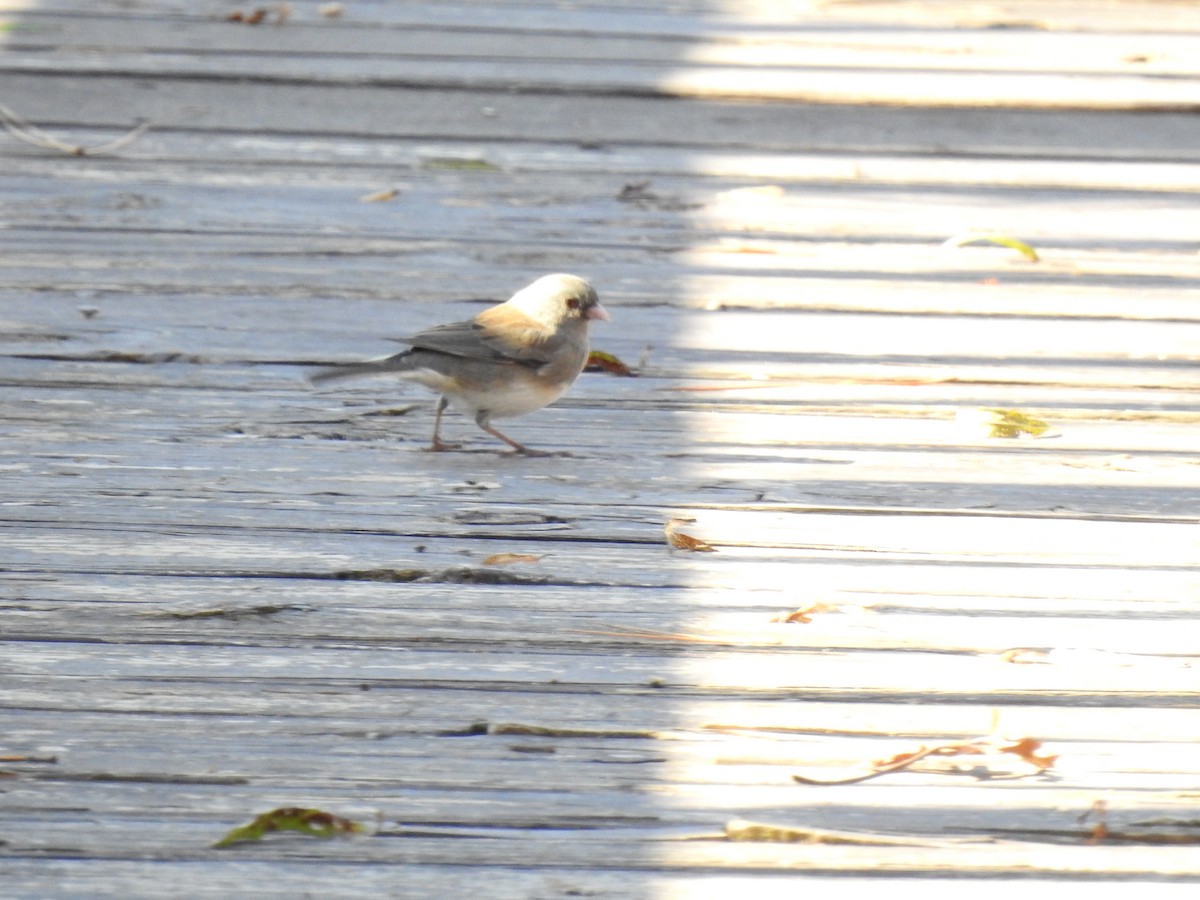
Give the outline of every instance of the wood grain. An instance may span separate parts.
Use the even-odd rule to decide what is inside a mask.
[[[112,157],[64,157],[0,134],[5,196],[0,218],[0,865],[6,896],[452,896],[485,887],[493,897],[795,895],[797,873],[808,887],[969,884],[1017,877],[1061,882],[1196,881],[1195,741],[1200,299],[1195,222],[1196,10],[1184,4],[848,4],[349,3],[336,19],[301,1],[283,25],[226,22],[238,6],[54,2],[0,5],[0,102],[69,143],[100,144],[147,117],[156,127]],[[515,438],[571,457],[514,459],[457,416],[446,424],[466,452],[427,454],[432,398],[381,379],[314,391],[309,367],[390,352],[390,338],[471,313],[549,270],[588,275],[615,317],[594,342],[641,371],[637,379],[587,373],[556,406],[510,424]],[[849,778],[898,753],[992,734],[1035,738],[1060,759],[1043,774],[1009,753],[939,759],[858,784],[820,788],[791,777]],[[286,834],[226,851],[210,848],[229,829],[279,806],[317,807],[368,823],[368,835],[324,842]],[[860,846],[727,841],[731,819],[867,836]],[[990,438],[978,409],[1018,409],[1050,425],[1040,438]],[[1001,246],[941,247],[946,238],[979,231],[1009,233],[1038,249],[1037,264]],[[716,554],[669,550],[662,526],[677,514]],[[1093,842],[1094,802],[1105,801],[1109,830],[1140,838]],[[540,558],[487,566],[497,553]]]

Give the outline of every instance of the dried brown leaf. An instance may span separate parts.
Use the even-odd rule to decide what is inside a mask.
[[[396,198],[400,194],[398,189],[392,188],[364,195],[359,198],[359,201],[363,203],[384,202],[390,201]]]
[[[288,21],[292,14],[292,8],[290,3],[276,3],[273,7],[257,7],[249,12],[235,11],[230,13],[225,17],[227,21],[251,25],[257,25],[266,21],[269,15],[273,12],[275,16],[275,24],[282,25]]]
[[[716,552],[716,548],[705,541],[677,530],[680,526],[694,520],[688,519],[676,518],[668,521],[664,529],[664,533],[668,544],[673,548],[693,552]]]
[[[360,823],[316,809],[289,807],[276,809],[258,816],[250,824],[233,829],[213,845],[214,848],[224,848],[237,843],[261,840],[266,834],[279,831],[295,831],[315,837],[326,838],[341,835],[360,833],[366,829]]]
[[[990,436],[1004,438],[1017,438],[1024,434],[1028,434],[1034,437],[1044,434],[1050,426],[1044,421],[1017,410],[1011,409],[991,409],[986,410],[994,416],[991,426]]]
[[[585,367],[585,371],[601,371],[623,377],[637,377],[638,373],[629,367],[617,357],[607,352],[594,350],[590,352]]]
[[[267,8],[259,7],[247,13],[237,11],[229,13],[226,18],[228,21],[251,25],[257,25],[264,21],[268,13]]]
[[[806,607],[798,608],[789,613],[776,616],[771,618],[770,622],[807,624],[812,621],[812,614],[832,611],[836,608],[820,602],[815,602]]]
[[[1008,663],[1022,665],[1045,664],[1047,654],[1043,651],[1026,648],[1013,648],[1005,651],[1001,655],[1001,660]]]
[[[1058,759],[1058,755],[1038,754],[1037,752],[1042,746],[1040,741],[1026,737],[1009,746],[999,747],[1000,752],[1011,753],[1042,770],[1051,768]]]
[[[1039,262],[1039,256],[1031,246],[1024,242],[1007,235],[990,233],[982,234],[966,234],[953,237],[947,240],[942,244],[942,248],[953,248],[975,243],[990,243],[1014,249],[1031,262]]]

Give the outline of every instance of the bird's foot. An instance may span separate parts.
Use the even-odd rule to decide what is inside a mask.
[[[451,451],[461,449],[462,444],[448,443],[444,442],[439,439],[435,439],[428,447],[424,448],[427,452],[440,452]]]
[[[512,456],[524,456],[534,458],[545,458],[549,457],[568,458],[574,458],[574,455],[566,451],[547,451],[530,448],[522,445],[514,449]]]
[[[476,424],[483,430],[512,447],[514,452],[510,455],[515,456],[520,455],[530,457],[547,457],[569,455],[561,452],[541,451],[526,446],[502,433],[490,425],[481,413],[476,419]]]

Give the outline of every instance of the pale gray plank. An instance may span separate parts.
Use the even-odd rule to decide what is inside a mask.
[[[1196,151],[1186,113],[1144,115],[704,102],[581,94],[665,91],[659,76],[701,66],[724,79],[761,63],[851,66],[836,88],[903,69],[905,53],[964,76],[986,58],[990,100],[1006,103],[1001,86],[1086,67],[1085,91],[1139,69],[1190,84],[1187,9],[1153,6],[1179,33],[1131,33],[1137,3],[1079,13],[1066,6],[856,5],[815,9],[787,24],[778,8],[738,16],[713,3],[660,9],[613,5],[363,3],[328,23],[302,2],[288,26],[250,29],[205,12],[54,3],[10,39],[4,103],[72,141],[104,139],[141,114],[165,121],[115,159],[62,159],[4,139],[7,193],[0,320],[0,596],[6,753],[58,758],[4,761],[0,871],[31,896],[178,894],[182,883],[216,895],[258,878],[284,890],[444,893],[484,877],[496,895],[688,895],[709,884],[764,890],[783,871],[1055,877],[1195,880],[1187,845],[1089,847],[1077,817],[1102,795],[1113,827],[1190,834],[1195,698],[1197,284],[1190,235]],[[470,454],[425,455],[430,398],[380,381],[313,393],[303,366],[389,350],[384,337],[469,314],[547,268],[584,270],[617,316],[596,342],[632,362],[654,342],[642,379],[584,376],[563,403],[511,426],[536,446],[572,446],[576,459],[503,458],[473,434]],[[955,757],[855,786],[799,787],[793,773],[840,777],[921,745],[992,733],[1041,739],[1061,760],[1041,777],[1012,756]],[[221,833],[266,808],[301,803],[382,823],[382,835],[328,843],[283,838],[224,854],[208,847]],[[920,849],[726,844],[717,837],[732,817],[918,838]],[[1019,407],[1051,422],[1046,438],[1000,442],[953,416],[979,406]],[[947,236],[976,228],[1010,231],[1039,248],[1037,265],[999,248],[936,249]],[[718,554],[670,553],[660,531],[671,512],[690,512]],[[422,85],[421,91],[328,84],[361,73]],[[492,552],[546,553],[538,563],[483,570]],[[555,43],[592,63],[530,65]],[[370,53],[395,36],[398,61],[372,75]],[[191,41],[172,79],[152,71]],[[772,619],[820,602],[808,625]],[[82,58],[90,28],[93,42],[124,50]],[[329,55],[294,62],[323,39]],[[394,186],[390,204],[358,198]]]
[[[621,143],[647,143],[756,152],[795,149],[814,151],[1048,155],[1081,154],[1089,159],[1197,161],[1190,113],[1166,111],[1148,118],[1137,113],[1042,110],[877,107],[865,118],[852,107],[820,103],[752,103],[684,98],[673,100],[671,117],[660,116],[662,98],[513,92],[508,86],[482,94],[470,89],[413,89],[398,85],[372,89],[343,85],[242,82],[225,84],[204,78],[160,80],[150,90],[147,79],[100,72],[89,76],[12,71],[4,76],[12,96],[30,99],[17,110],[26,119],[47,128],[64,124],[125,129],[141,117],[167,124],[267,136],[312,132],[319,135],[398,136],[440,140],[537,140],[582,144],[598,149]],[[218,102],[213,94],[235,97],[237,102]]]

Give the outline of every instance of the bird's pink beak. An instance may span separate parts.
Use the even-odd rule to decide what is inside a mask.
[[[605,321],[610,321],[610,316],[601,304],[597,303],[585,310],[584,318],[589,319],[593,319]]]

